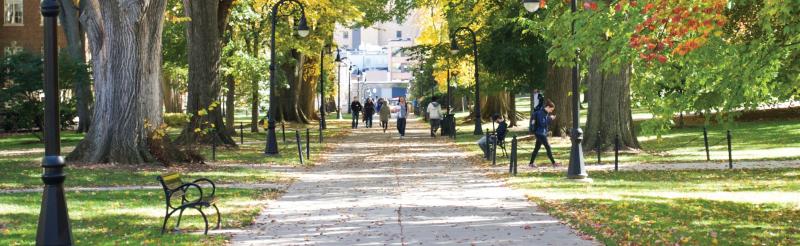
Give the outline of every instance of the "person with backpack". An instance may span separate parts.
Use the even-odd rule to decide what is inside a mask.
[[[350,107],[352,119],[351,124],[351,128],[356,129],[358,128],[359,120],[359,114],[362,110],[362,106],[358,99],[358,97],[354,97],[352,102],[351,103]]]
[[[386,100],[381,99],[379,103],[379,114],[381,126],[383,128],[383,132],[385,133],[388,127],[388,123],[389,119],[391,116],[390,110],[390,106],[388,105],[388,101]]]
[[[533,126],[535,138],[536,138],[535,147],[532,153],[531,158],[529,163],[529,167],[536,168],[535,160],[542,145],[546,148],[547,155],[551,162],[554,167],[561,165],[555,161],[553,157],[552,150],[547,138],[549,124],[555,119],[555,115],[549,115],[555,110],[555,106],[551,100],[547,100],[542,110],[539,110],[534,113]]]
[[[438,98],[434,96],[433,98],[432,96],[432,101],[427,107],[427,112],[429,116],[429,118],[431,129],[430,131],[431,137],[435,137],[441,123],[441,106],[437,101]]]
[[[364,110],[365,124],[366,128],[372,128],[373,118],[373,117],[375,113],[375,105],[371,98],[368,98],[364,105]]]

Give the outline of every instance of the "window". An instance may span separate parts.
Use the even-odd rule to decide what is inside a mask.
[[[345,31],[344,33],[343,31],[343,38],[348,39],[349,37],[349,33]]]
[[[23,23],[23,0],[4,0],[4,25],[21,26]]]
[[[396,31],[396,37],[397,39],[401,39],[402,37],[402,31]]]

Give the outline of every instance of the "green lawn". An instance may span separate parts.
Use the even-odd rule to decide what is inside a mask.
[[[202,235],[203,221],[198,212],[187,210],[181,223],[181,228],[184,233],[168,233],[162,236],[160,232],[164,214],[164,194],[160,191],[111,191],[107,192],[70,192],[66,194],[73,237],[75,245],[125,245],[129,244],[152,245],[226,245],[227,235],[221,234],[206,236]],[[0,194],[0,245],[34,245],[42,193]],[[219,188],[217,195],[221,201],[218,205],[222,216],[222,228],[240,228],[251,224],[267,200],[274,199],[280,195],[279,191],[267,190],[227,189]],[[209,217],[210,223],[215,223],[216,219],[213,209],[203,211],[211,214]],[[170,228],[175,226],[175,219],[170,219]]]
[[[510,179],[510,184],[525,191],[530,198],[553,215],[596,237],[601,242],[608,245],[715,245],[796,245],[800,242],[800,230],[797,224],[800,218],[800,171],[793,169],[772,170],[725,170],[691,171],[592,172],[593,183],[580,183],[566,180],[563,173],[539,172],[527,172]]]
[[[298,154],[296,140],[295,131],[299,131],[302,144],[301,146],[304,157],[306,152],[306,129],[309,129],[309,133],[311,160],[304,159],[304,164],[309,165],[318,160],[319,154],[327,148],[327,144],[333,141],[337,138],[346,135],[349,131],[349,120],[327,120],[327,128],[323,133],[323,144],[319,144],[319,125],[285,124],[282,129],[280,124],[276,127],[277,141],[279,148],[279,156],[265,156],[264,151],[266,147],[266,132],[262,129],[257,133],[251,133],[247,127],[244,133],[244,144],[240,144],[241,140],[238,130],[233,139],[240,145],[236,148],[227,148],[221,147],[217,149],[216,157],[216,161],[211,161],[212,153],[210,146],[206,146],[201,152],[210,162],[219,163],[261,163],[279,165],[300,165]],[[284,142],[284,133],[286,142]]]
[[[732,130],[733,157],[735,161],[740,160],[800,160],[800,128],[800,120],[796,119],[792,120],[740,122],[734,124]],[[660,163],[683,162],[703,162],[707,160],[704,148],[702,126],[694,126],[690,125],[683,128],[676,128],[671,130],[659,139],[654,136],[639,135],[638,139],[643,147],[642,151],[628,152],[622,152],[619,157],[621,163]],[[710,153],[712,161],[727,161],[728,156],[725,127],[720,125],[709,126],[709,135]],[[472,136],[474,125],[463,124],[458,127],[457,143],[461,146],[476,154],[481,152],[475,143],[480,136]],[[550,142],[553,146],[555,159],[564,164],[568,163],[570,142],[568,138],[550,137]],[[535,141],[529,140],[520,142],[519,153],[520,163],[528,164]],[[596,153],[591,149],[584,149],[587,164],[597,164]],[[507,142],[512,135],[522,136],[528,135],[526,127],[522,126],[513,129],[508,135]],[[602,163],[613,163],[613,151],[607,151],[601,154]],[[537,158],[537,164],[548,163],[543,152]],[[484,129],[492,129],[492,124],[483,124]],[[507,162],[505,158],[501,161]]]

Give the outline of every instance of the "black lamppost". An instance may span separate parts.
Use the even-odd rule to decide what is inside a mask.
[[[475,92],[475,104],[474,108],[475,118],[475,128],[473,132],[474,135],[483,135],[482,129],[480,107],[480,87],[478,67],[478,53],[477,38],[475,32],[471,29],[467,27],[460,27],[454,31],[451,36],[451,53],[456,55],[459,51],[459,47],[456,39],[458,34],[462,31],[466,31],[470,34],[472,38],[474,66]]]
[[[325,54],[331,52],[331,45],[327,45],[321,50],[320,55],[321,59],[320,64],[320,93],[321,97],[320,108],[320,113],[321,117],[320,122],[320,129],[322,130],[326,129],[326,119],[327,113],[326,115],[325,100],[325,92],[324,94],[325,89],[324,62]]]
[[[42,162],[43,171],[42,178],[44,186],[38,224],[36,241],[36,245],[73,245],[72,236],[63,185],[66,175],[63,171],[65,163],[60,151],[59,96],[57,58],[57,30],[56,23],[60,10],[59,2],[55,0],[46,0],[41,2],[41,12],[44,18],[44,86],[45,101],[44,124],[45,156]]]
[[[337,117],[339,120],[343,119],[341,112],[341,94],[340,89],[341,91],[341,72],[342,64],[343,60],[347,59],[346,57],[342,58],[340,53],[340,49],[337,48],[337,52],[336,56],[335,61],[337,64],[337,97],[338,103],[337,101],[338,106],[337,111]],[[350,78],[348,73],[348,82]]]
[[[572,179],[590,181],[588,174],[586,171],[584,158],[581,144],[583,136],[583,133],[579,123],[580,120],[579,115],[580,106],[579,95],[578,52],[576,49],[576,54],[574,60],[574,65],[572,69],[572,126],[570,160],[567,173],[567,178]],[[533,12],[539,9],[540,0],[524,0],[523,5],[526,10],[530,12]],[[577,11],[577,0],[571,0],[571,10],[573,13]],[[570,33],[574,35],[575,31],[575,24],[573,20]]]
[[[295,0],[279,0],[272,8],[271,28],[270,53],[271,51],[270,59],[271,59],[269,68],[270,72],[270,109],[268,113],[268,129],[265,155],[277,155],[279,151],[276,139],[275,128],[275,106],[276,102],[275,97],[275,89],[276,79],[275,75],[276,71],[276,54],[275,35],[279,9],[284,3],[291,2],[299,6],[301,15],[297,29],[298,36],[304,37],[308,35],[310,31],[307,22],[302,3]]]

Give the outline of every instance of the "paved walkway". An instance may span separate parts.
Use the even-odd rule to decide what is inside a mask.
[[[489,178],[465,159],[465,154],[443,139],[431,139],[424,125],[411,121],[405,140],[399,140],[395,130],[385,134],[376,129],[361,129],[342,139],[323,165],[301,174],[299,179],[280,200],[271,203],[258,218],[254,226],[234,233],[232,241],[233,245],[595,245],[595,242],[584,240],[573,231],[526,200],[522,192],[504,187],[503,183]]]

